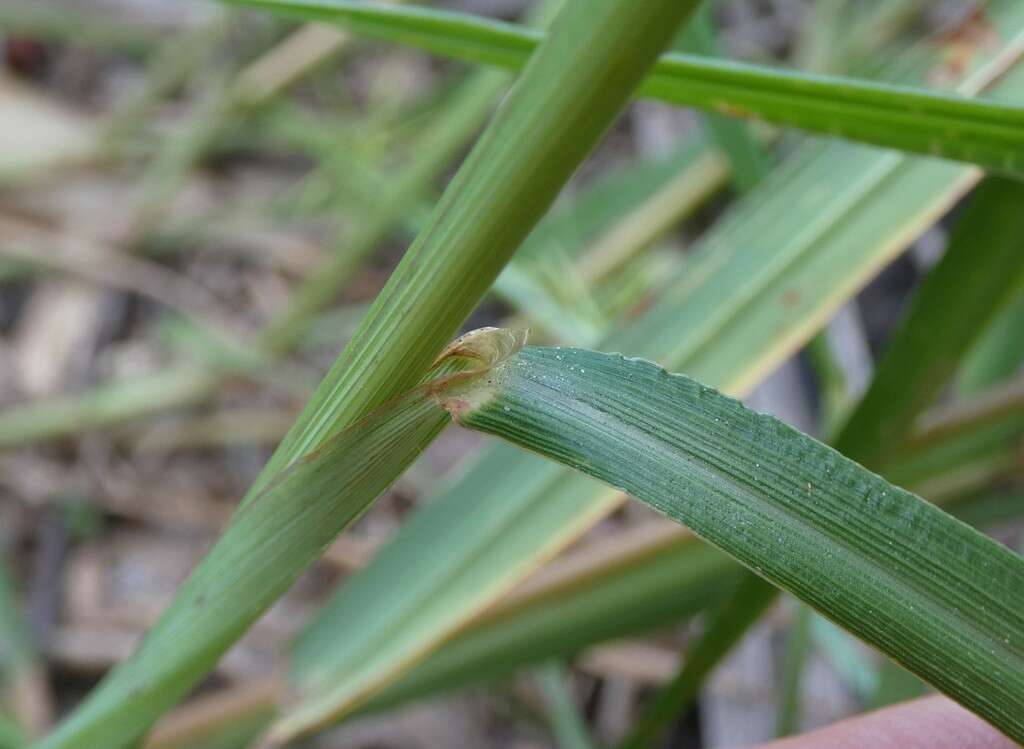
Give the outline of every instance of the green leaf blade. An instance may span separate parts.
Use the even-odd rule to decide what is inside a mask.
[[[505,438],[629,492],[714,543],[780,587],[785,588],[882,650],[1019,741],[1024,733],[1024,560],[934,507],[773,418],[751,412],[740,403],[681,375],[671,375],[650,362],[576,349],[525,348],[488,378],[494,383],[445,401],[461,424]]]
[[[758,117],[770,122],[884,147],[978,164],[1000,173],[1024,174],[1024,107],[913,88],[838,77],[793,72],[728,61],[671,53],[659,60],[639,90],[642,94],[684,106],[693,106],[735,117]],[[397,8],[377,3],[348,0],[229,0],[277,10],[304,18],[344,24],[353,31],[388,41],[407,44],[457,59],[518,69],[526,64],[534,47],[545,37],[539,32],[515,25],[463,14],[419,8]]]
[[[652,745],[674,720],[693,704],[705,679],[721,660],[736,644],[777,598],[777,590],[758,576],[747,572],[733,594],[710,611],[701,636],[688,651],[683,664],[672,681],[661,690],[656,698],[640,717],[627,738],[619,745],[619,749],[643,749]]]
[[[894,333],[868,391],[836,439],[837,450],[877,467],[892,457],[888,454],[908,436],[916,416],[936,397],[955,372],[957,364],[988,324],[1024,285],[1024,195],[1024,183],[1004,178],[990,178],[979,186],[952,237],[945,255],[924,281],[900,327]],[[910,378],[903,373],[914,370],[917,376]]]

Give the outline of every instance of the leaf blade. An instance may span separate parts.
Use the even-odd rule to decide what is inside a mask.
[[[912,494],[894,486],[826,446],[683,375],[670,375],[650,362],[576,349],[527,348],[488,376],[491,383],[472,392],[472,408],[452,410],[462,425],[504,438],[627,491],[713,542],[765,577],[830,616],[1018,740],[1024,732],[1024,560]]]
[[[734,117],[758,117],[774,123],[894,149],[975,163],[1000,172],[1018,174],[1024,173],[1024,108],[882,83],[777,70],[742,63],[676,54],[662,56],[641,88],[640,93],[683,106],[694,106]],[[345,24],[355,32],[464,60],[516,69],[524,65],[544,34],[515,25],[452,12],[413,7],[401,8],[350,0],[227,0],[231,2],[275,9],[308,19]]]
[[[979,186],[952,237],[946,253],[921,286],[902,325],[894,332],[867,392],[835,440],[836,450],[876,467],[886,461],[887,454],[903,442],[911,430],[914,418],[935,398],[954,373],[961,356],[971,347],[978,335],[1024,284],[1024,214],[1018,209],[1024,202],[1024,183],[992,177]]]

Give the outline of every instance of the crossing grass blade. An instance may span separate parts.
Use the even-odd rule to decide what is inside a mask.
[[[1024,172],[1024,107],[854,79],[800,73],[702,57],[668,53],[659,60],[640,89],[642,94],[683,106],[694,106],[734,117],[758,117],[769,122],[909,152],[971,162],[996,171],[1017,174]],[[268,8],[302,18],[344,24],[354,32],[469,61],[517,69],[523,66],[544,34],[523,27],[484,18],[421,7],[396,8],[377,3],[348,0],[228,0],[235,3]]]
[[[689,138],[667,155],[646,159],[616,170],[580,191],[568,205],[554,211],[541,222],[496,281],[494,293],[513,304],[530,323],[530,327],[553,334],[557,339],[579,343],[596,343],[612,322],[605,307],[594,300],[593,289],[695,210],[723,184],[729,172],[728,163],[704,136]]]
[[[500,437],[576,469],[635,496],[720,547],[777,586],[787,590],[896,660],[1018,741],[1024,737],[1024,559],[910,493],[891,484],[828,447],[685,376],[670,374],[650,362],[578,349],[525,348],[486,374],[438,395],[459,424]]]
[[[357,710],[356,715],[369,714],[434,695],[503,678],[514,671],[547,658],[573,656],[600,642],[643,634],[678,622],[726,596],[738,600],[742,594],[736,587],[742,568],[724,555],[686,533],[659,533],[660,539],[645,539],[621,558],[580,566],[560,580],[559,570],[574,566],[573,556],[546,569],[542,581],[555,576],[555,583],[529,587],[523,594],[515,594],[481,616]],[[1024,504],[1017,495],[1000,495],[983,494],[958,501],[948,509],[959,518],[975,527],[1022,517]],[[689,652],[713,662],[730,644],[713,638],[693,645]],[[745,627],[735,631],[734,639],[741,637]],[[707,646],[711,653],[699,652]]]

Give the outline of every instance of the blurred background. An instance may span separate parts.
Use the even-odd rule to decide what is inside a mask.
[[[3,713],[37,730],[49,725],[128,653],[202,555],[373,299],[503,94],[512,77],[318,26],[198,0],[0,0],[0,549],[3,563],[0,619],[27,621],[28,644],[8,635],[0,652],[9,665],[23,649],[33,664],[9,682]],[[648,307],[709,228],[740,205],[759,168],[782,162],[797,138],[758,125],[738,126],[758,151],[730,177],[721,150],[731,128],[690,110],[640,100],[632,105],[555,205],[558,230],[524,248],[466,327],[512,323],[530,326],[533,342],[591,346]],[[782,598],[706,682],[696,707],[675,723],[665,747],[733,746],[774,737],[781,711],[796,729],[822,725],[873,705],[884,677],[907,696],[924,687],[885,672],[875,655],[824,620]],[[680,49],[808,70],[872,75],[885,56],[923,43],[942,50],[925,77],[939,86],[990,40],[982,3],[969,0],[720,0],[705,4],[700,23],[680,40]],[[774,368],[747,400],[813,435],[828,436],[838,382],[844,400],[855,399],[870,378],[874,361],[924,273],[942,256],[956,206],[903,243],[903,252],[833,316],[824,334]],[[290,639],[332,589],[366,564],[428,492],[474,456],[482,438],[451,428],[222,661],[203,693],[242,691],[273,674]],[[529,665],[499,680],[351,723],[307,741],[314,747],[553,747],[544,674]],[[674,674],[685,646],[700,629],[700,616],[588,647],[567,665],[568,688],[591,735],[606,745],[625,735],[648,696]],[[632,503],[601,523],[566,553],[613,555],[622,537],[655,521],[652,513]],[[434,5],[510,20],[528,18],[533,4],[520,0],[461,0]],[[675,174],[683,144],[693,169],[630,193],[638,174]],[[1007,438],[1015,459],[985,480],[1003,484],[1019,474],[1020,432]],[[1001,539],[1020,545],[1022,526],[1013,519],[994,526]]]

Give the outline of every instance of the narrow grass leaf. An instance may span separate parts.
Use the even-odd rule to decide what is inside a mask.
[[[957,379],[957,388],[960,395],[978,394],[986,388],[1011,377],[1020,370],[1024,357],[1024,292],[1021,292],[989,326],[975,345],[961,366]]]
[[[614,170],[580,191],[569,204],[555,210],[539,224],[495,283],[494,293],[512,304],[530,321],[530,327],[579,344],[594,343],[602,337],[611,322],[607,304],[598,304],[592,287],[605,280],[623,281],[623,275],[614,273],[699,207],[725,183],[729,166],[707,138],[699,134],[686,140],[667,155],[639,161]]]
[[[810,609],[801,604],[796,604],[786,639],[775,736],[783,737],[798,732],[801,721],[803,702],[803,676],[809,657],[813,651],[810,628],[813,614]]]
[[[569,683],[571,676],[567,669],[555,663],[548,663],[538,668],[535,672],[534,677],[538,687],[547,705],[550,725],[559,749],[594,749],[584,721]]]
[[[778,124],[900,150],[971,162],[999,171],[1018,174],[1024,171],[1024,108],[910,88],[844,78],[806,74],[707,58],[671,54],[661,57],[640,93],[683,106],[695,106],[730,116],[757,117]],[[514,68],[523,67],[544,34],[523,27],[479,17],[419,7],[395,8],[380,4],[350,0],[228,0],[248,5],[270,8],[304,18],[345,24],[355,32],[465,60]]]
[[[671,375],[649,362],[576,349],[547,349],[527,347],[479,380],[441,395],[444,403],[460,424],[504,438],[629,492],[733,555],[756,572],[816,608],[1018,740],[1024,736],[1024,560],[936,508],[771,417],[753,413],[739,403],[682,375]]]
[[[385,182],[355,234],[346,239],[343,246],[336,247],[324,265],[301,285],[290,298],[285,309],[261,334],[262,343],[272,351],[285,352],[308,326],[311,317],[330,303],[396,223],[429,193],[429,188],[453,162],[480,128],[509,84],[509,75],[493,70],[476,71],[454,93],[433,124],[418,136],[409,163],[394,178]]]
[[[963,354],[985,324],[978,321],[993,316],[1019,285],[1022,264],[1016,258],[1017,233],[1024,225],[1000,225],[992,216],[1009,220],[1008,204],[1024,196],[1015,182],[991,180],[980,188],[950,248],[926,281],[900,331],[890,345],[890,353],[876,373],[867,395],[853,412],[850,422],[860,432],[842,431],[838,438],[839,449],[873,467],[892,465],[892,457],[904,443],[914,420],[949,378]],[[799,670],[788,662],[779,715],[779,736],[794,731],[798,712]],[[1006,444],[1001,431],[989,429],[1000,447]],[[972,447],[979,444],[980,431],[966,436]],[[983,226],[991,230],[984,242],[976,242]],[[938,490],[933,480],[928,493],[934,499]],[[949,490],[960,493],[968,488],[954,484]],[[951,335],[934,336],[934,330],[953,331]],[[937,449],[949,457],[948,445],[940,445]],[[936,465],[925,460],[923,466],[935,469]],[[800,626],[791,635],[800,638]],[[988,480],[987,470],[980,479]],[[963,474],[963,464],[956,466]],[[957,311],[951,319],[951,308]]]
[[[640,716],[630,733],[620,745],[620,749],[645,749],[652,746],[669,725],[694,703],[707,676],[776,598],[776,589],[756,575],[747,572],[735,592],[713,610],[705,623],[703,633],[687,652],[682,667],[670,683],[659,692],[652,703]]]
[[[952,237],[945,255],[923,282],[902,325],[891,338],[867,392],[835,440],[836,450],[875,467],[885,463],[887,453],[894,451],[909,434],[914,421],[953,376],[959,361],[985,328],[1024,286],[1024,189],[1024,183],[992,177],[978,188]]]
[[[218,383],[215,374],[208,370],[192,367],[161,372],[121,382],[109,383],[96,388],[85,395],[71,395],[30,402],[8,408],[0,416],[0,449],[21,445],[44,439],[52,439],[131,420],[156,409],[166,409],[194,401],[198,395],[210,394]]]
[[[385,710],[417,699],[498,679],[542,659],[570,657],[600,642],[635,636],[673,624],[732,593],[742,574],[742,568],[723,554],[685,534],[675,534],[668,538],[652,539],[634,548],[625,558],[581,567],[555,585],[543,586],[524,595],[514,595],[492,608],[357,710],[358,715]],[[948,509],[957,517],[975,527],[1016,519],[1024,515],[1024,495],[984,495],[959,501]],[[712,662],[726,651],[710,638],[693,647],[691,654]],[[546,570],[558,575],[561,559]],[[717,655],[701,654],[702,648],[711,648]],[[572,555],[565,559],[565,566],[574,567]],[[853,683],[864,683],[859,676]]]

